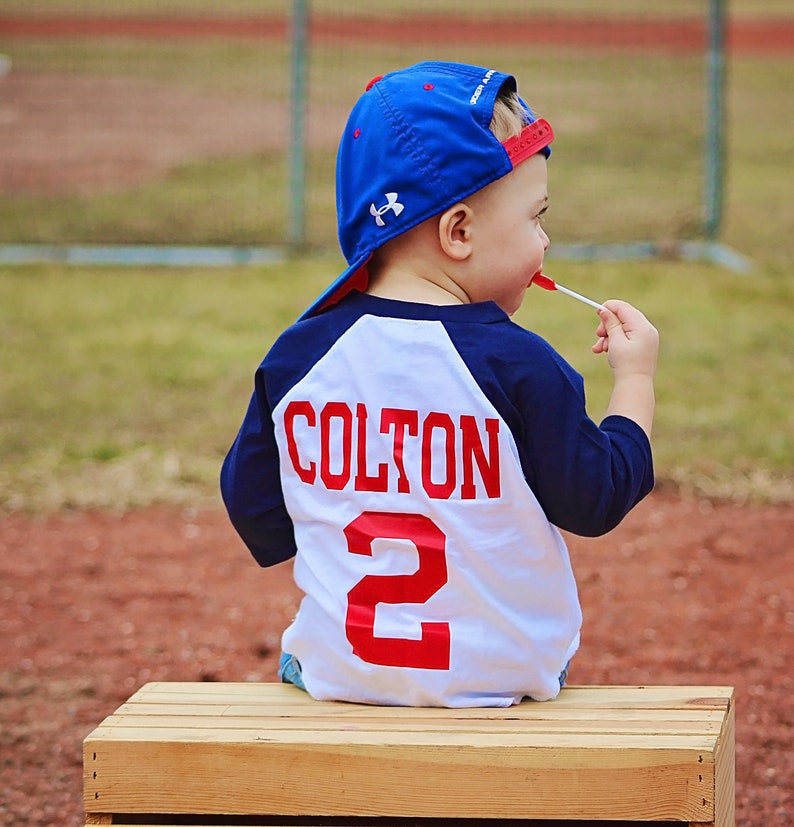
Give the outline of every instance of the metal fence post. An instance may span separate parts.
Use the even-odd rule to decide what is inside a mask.
[[[291,27],[291,78],[289,170],[289,216],[288,239],[291,246],[296,247],[304,245],[306,241],[305,217],[306,209],[306,153],[305,116],[307,100],[306,72],[308,56],[307,50],[308,10],[308,0],[292,0]]]
[[[704,160],[705,179],[704,184],[704,231],[707,240],[716,240],[719,232],[722,216],[724,173],[724,125],[726,5],[724,0],[709,0],[708,38],[707,51],[707,91]]]

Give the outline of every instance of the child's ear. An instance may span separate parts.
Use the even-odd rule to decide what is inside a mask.
[[[458,202],[441,214],[438,220],[438,228],[439,240],[442,251],[455,261],[463,261],[471,255],[472,229],[473,212],[469,206],[462,202]]]

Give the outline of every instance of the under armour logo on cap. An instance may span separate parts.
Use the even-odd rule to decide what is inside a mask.
[[[398,202],[398,193],[394,192],[384,193],[387,200],[386,204],[378,208],[372,203],[370,207],[370,214],[375,217],[376,225],[380,227],[386,226],[382,216],[390,210],[398,217],[404,209],[404,205]]]

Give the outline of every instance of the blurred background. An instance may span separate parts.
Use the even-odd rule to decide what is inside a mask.
[[[663,343],[657,456],[661,482],[718,496],[781,500],[794,496],[794,437],[791,423],[794,221],[791,199],[794,11],[787,0],[670,0],[662,5],[619,0],[503,0],[484,6],[472,0],[381,0],[376,5],[339,0],[230,0],[221,6],[204,0],[3,0],[0,20],[0,354],[7,368],[0,379],[4,416],[0,428],[0,507],[57,507],[65,502],[107,504],[215,495],[217,468],[246,404],[252,372],[271,340],[343,268],[334,226],[335,145],[349,110],[372,76],[431,57],[470,62],[512,71],[527,102],[554,125],[556,136],[550,168],[549,270],[560,282],[600,299],[617,294],[640,305],[661,328]],[[534,295],[516,319],[546,335],[592,382],[595,416],[610,386],[604,368],[587,359],[593,321],[555,294]]]
[[[722,0],[679,0],[653,5],[614,0],[511,0],[490,4],[486,14],[474,0],[428,4],[417,0],[385,0],[376,4],[323,0],[230,0],[219,9],[203,0],[40,2],[6,0],[0,21],[0,38],[5,56],[3,90],[0,242],[265,245],[293,243],[321,246],[334,244],[333,173],[335,144],[350,108],[371,77],[426,58],[457,60],[514,72],[528,103],[556,126],[555,200],[564,205],[553,225],[559,241],[595,243],[651,241],[669,247],[680,240],[715,238],[719,230],[725,58],[727,48],[748,49],[744,27],[728,33],[728,7]],[[735,13],[756,16],[772,4],[746,2]]]

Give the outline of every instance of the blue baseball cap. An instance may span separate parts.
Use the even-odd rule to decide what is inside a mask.
[[[490,128],[495,101],[503,86],[516,90],[515,77],[495,70],[458,63],[425,62],[373,79],[352,110],[339,145],[336,173],[336,199],[339,242],[349,266],[300,317],[306,319],[336,302],[353,289],[365,290],[368,281],[367,264],[375,249],[510,172],[517,164],[540,151],[548,158],[554,133],[547,121],[537,118],[522,99],[527,124],[520,134],[501,143]]]

